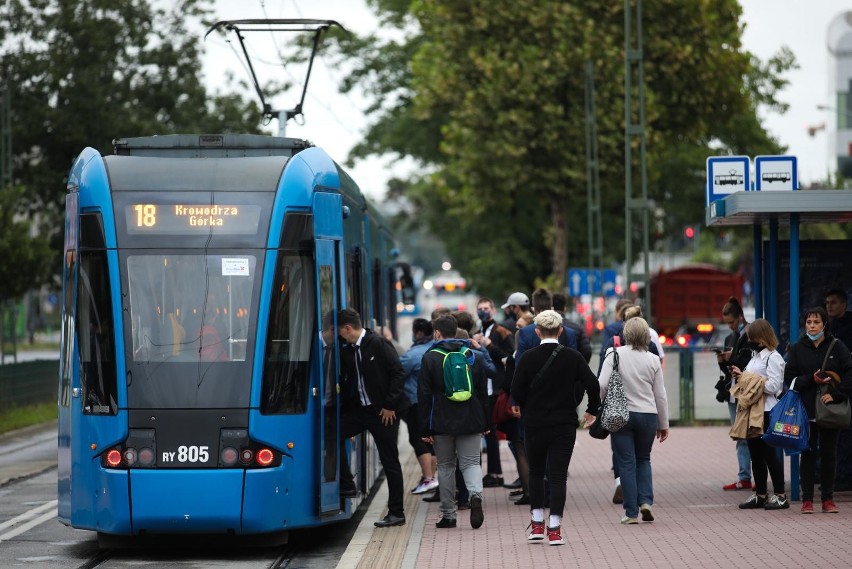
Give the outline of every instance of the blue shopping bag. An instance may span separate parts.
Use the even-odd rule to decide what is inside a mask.
[[[762,437],[765,442],[774,447],[785,449],[789,455],[809,449],[809,425],[807,412],[798,393],[793,390],[788,390],[770,411],[769,420],[767,431]]]

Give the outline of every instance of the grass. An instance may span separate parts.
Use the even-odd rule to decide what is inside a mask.
[[[57,419],[57,404],[53,402],[8,409],[0,412],[0,433],[2,433]]]
[[[32,344],[24,340],[20,340],[16,346],[17,352],[40,351],[59,351],[59,344],[52,342],[36,342]],[[3,347],[7,353],[12,353],[12,344],[8,339],[4,342]]]

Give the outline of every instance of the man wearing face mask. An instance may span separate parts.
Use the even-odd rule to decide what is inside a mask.
[[[513,335],[516,330],[516,324],[521,315],[529,311],[530,302],[528,296],[521,292],[515,292],[510,294],[507,300],[501,307],[506,317],[503,322],[503,326],[509,330]]]
[[[477,315],[481,323],[481,331],[473,335],[473,339],[486,349],[496,368],[495,378],[488,378],[488,392],[489,398],[488,417],[490,418],[497,397],[506,382],[505,373],[505,362],[514,350],[513,334],[507,329],[494,321],[495,307],[493,301],[489,298],[480,298],[477,304]],[[499,445],[495,426],[491,424],[490,433],[485,436],[486,443],[487,473],[483,480],[483,487],[497,487],[503,484]]]

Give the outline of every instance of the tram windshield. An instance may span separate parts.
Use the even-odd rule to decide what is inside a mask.
[[[129,407],[135,408],[238,407],[248,404],[251,378],[251,363],[256,326],[256,309],[259,285],[257,276],[258,257],[262,252],[229,252],[225,254],[195,254],[136,251],[127,256],[125,261],[129,308],[125,316]]]

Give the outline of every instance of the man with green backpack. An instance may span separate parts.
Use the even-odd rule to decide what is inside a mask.
[[[481,435],[488,432],[487,407],[488,403],[486,374],[479,360],[469,346],[469,341],[455,339],[458,326],[456,320],[450,316],[442,316],[433,322],[435,345],[423,356],[418,383],[418,404],[420,408],[420,423],[423,440],[434,445],[438,466],[441,519],[435,525],[439,528],[456,528],[455,475],[457,459],[467,488],[470,492],[470,523],[473,528],[480,528],[484,519],[482,499]]]

